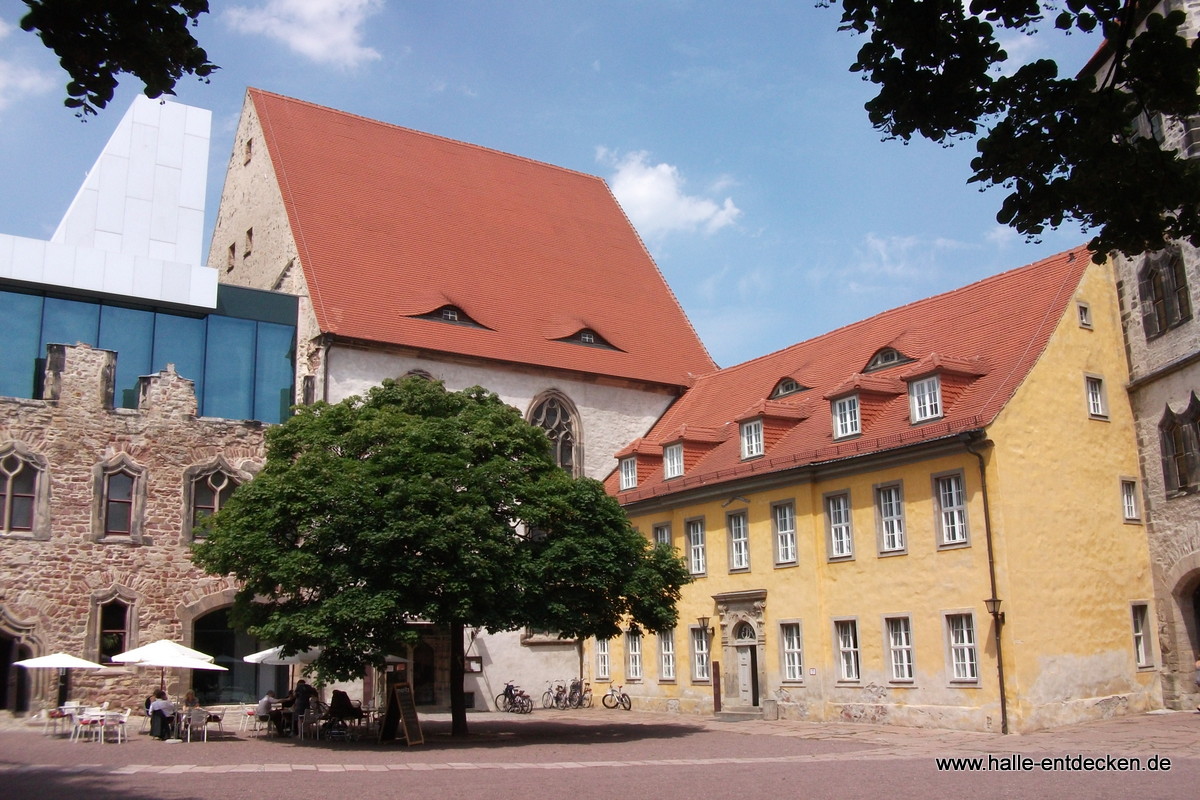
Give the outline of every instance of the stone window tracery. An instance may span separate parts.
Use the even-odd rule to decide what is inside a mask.
[[[576,413],[570,401],[558,393],[549,393],[534,403],[528,421],[544,430],[552,442],[552,453],[556,463],[574,476],[578,476],[582,459],[578,457],[581,446]]]
[[[21,538],[47,539],[49,535],[47,490],[48,486],[44,459],[28,452],[24,448],[14,443],[6,446],[0,445],[0,535],[9,535]]]

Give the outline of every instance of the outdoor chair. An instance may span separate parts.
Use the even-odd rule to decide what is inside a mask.
[[[202,708],[196,708],[187,712],[183,722],[186,732],[186,740],[190,743],[194,735],[200,735],[205,742],[207,742],[207,727],[209,712]]]

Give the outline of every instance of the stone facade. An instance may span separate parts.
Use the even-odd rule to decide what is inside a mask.
[[[0,458],[15,455],[38,471],[36,493],[39,510],[32,530],[0,533],[0,640],[19,639],[24,656],[61,649],[97,661],[101,605],[117,601],[128,608],[127,648],[163,637],[191,645],[194,620],[213,609],[230,604],[235,587],[228,579],[203,575],[189,560],[191,499],[188,471],[221,469],[238,481],[247,479],[262,463],[264,426],[258,423],[197,417],[193,384],[170,368],[142,379],[138,409],[113,408],[112,376],[116,353],[84,346],[50,345],[43,400],[0,398]],[[79,669],[72,673],[71,698],[108,701],[119,707],[139,705],[159,678],[144,671],[98,676]],[[135,524],[129,534],[106,534],[103,511],[104,476],[117,465],[137,476],[132,490]],[[57,676],[47,669],[29,674],[33,707],[55,704]],[[168,691],[185,690],[188,673],[168,673]]]
[[[1114,256],[1130,375],[1128,389],[1135,416],[1148,538],[1153,568],[1164,701],[1169,708],[1186,709],[1200,705],[1200,688],[1194,683],[1195,663],[1200,656],[1200,499],[1196,459],[1196,420],[1191,420],[1193,462],[1189,484],[1180,488],[1167,459],[1166,429],[1175,415],[1186,418],[1200,390],[1200,322],[1196,318],[1200,296],[1200,249],[1182,242],[1166,250],[1134,257]],[[1143,133],[1159,136],[1166,146],[1194,159],[1200,157],[1200,118],[1145,121]],[[1200,0],[1167,0],[1157,11],[1184,10],[1188,16],[1186,34],[1193,39],[1200,33]],[[1155,269],[1159,272],[1157,285],[1148,280]]]

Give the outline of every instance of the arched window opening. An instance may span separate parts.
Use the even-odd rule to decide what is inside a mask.
[[[579,444],[576,417],[568,402],[561,396],[553,394],[544,398],[533,407],[529,422],[545,430],[552,443],[553,458],[558,465],[573,475],[577,475],[577,448]]]

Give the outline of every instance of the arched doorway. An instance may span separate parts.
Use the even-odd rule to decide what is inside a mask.
[[[251,664],[244,661],[244,656],[266,648],[256,639],[231,627],[229,623],[229,607],[222,607],[196,618],[193,624],[193,647],[214,657],[215,662],[228,671],[192,671],[192,687],[201,703],[254,703],[269,690],[274,690],[281,698],[289,690],[289,672],[287,666],[270,666]]]
[[[752,624],[742,620],[734,629],[734,645],[736,656],[738,691],[738,703],[744,706],[759,706],[758,660],[758,646],[757,635]]]
[[[30,678],[27,670],[13,663],[33,656],[30,648],[19,640],[5,633],[0,630],[0,710],[6,710],[16,714],[24,714],[30,710]]]

